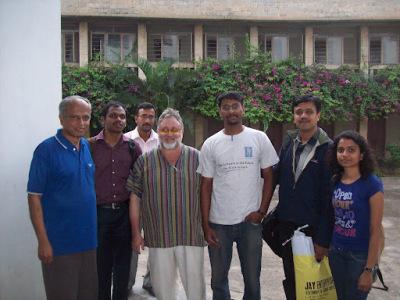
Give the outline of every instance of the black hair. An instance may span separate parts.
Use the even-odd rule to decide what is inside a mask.
[[[104,106],[101,113],[101,117],[106,118],[108,112],[110,108],[115,107],[120,107],[124,109],[125,113],[126,114],[127,114],[127,110],[124,104],[121,103],[117,101],[110,101]]]
[[[243,106],[243,102],[244,98],[242,94],[238,92],[234,91],[229,91],[227,92],[226,92],[217,96],[216,100],[219,108],[220,106],[221,108],[221,104],[224,99],[231,99],[239,101]]]
[[[292,112],[294,112],[295,107],[296,107],[300,104],[306,102],[311,102],[315,105],[317,113],[318,113],[322,110],[321,109],[322,102],[320,98],[312,95],[303,95],[298,97],[293,101],[292,106]]]
[[[137,115],[140,109],[153,109],[156,113],[156,109],[155,105],[149,102],[143,102],[139,104],[138,104],[135,111],[135,115]]]
[[[372,152],[365,138],[355,131],[351,130],[347,130],[342,132],[337,136],[335,138],[329,152],[328,157],[328,162],[333,174],[333,180],[338,181],[342,177],[344,170],[342,166],[338,163],[337,158],[337,150],[338,144],[341,139],[349,139],[353,141],[359,148],[362,155],[362,159],[359,163],[359,167],[362,178],[366,178],[372,173],[374,172],[375,162]]]

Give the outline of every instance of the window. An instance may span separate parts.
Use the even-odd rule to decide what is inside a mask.
[[[383,36],[372,36],[370,40],[370,46],[369,44],[370,52],[370,64],[399,64],[399,37],[394,35],[385,35]]]
[[[288,36],[269,36],[265,35],[267,36],[261,37],[263,39],[260,46],[261,50],[265,51],[266,52],[271,52],[272,60],[274,61],[278,61],[287,59],[289,56],[289,40]]]
[[[92,33],[91,38],[91,60],[104,60],[109,62],[116,63],[123,61],[132,61],[136,56],[135,45],[136,41],[136,37],[134,34],[122,33]]]
[[[78,32],[70,31],[64,31],[66,32],[62,32],[62,62],[65,63],[78,63],[79,59],[79,34]]]
[[[148,60],[154,62],[159,61],[162,59],[171,59],[177,62],[192,62],[192,33],[169,33],[167,34],[150,34],[148,41]]]
[[[245,48],[244,37],[239,35],[225,35],[211,34],[207,34],[205,37],[206,42],[205,43],[205,58],[215,58],[219,60],[224,60],[231,59],[235,56],[242,56],[245,52]]]
[[[315,63],[322,64],[335,65],[339,65],[343,64],[343,37],[316,37],[314,43],[314,54],[315,60],[314,58]]]

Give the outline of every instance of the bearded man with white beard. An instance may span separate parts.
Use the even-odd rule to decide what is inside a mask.
[[[127,182],[127,189],[131,192],[130,201],[130,215],[132,230],[132,247],[138,254],[145,246],[149,247],[149,264],[153,289],[157,299],[162,300],[170,300],[177,299],[176,283],[178,270],[188,300],[206,299],[204,273],[204,249],[205,245],[201,222],[199,190],[200,174],[196,173],[199,161],[199,151],[182,143],[183,133],[184,128],[182,118],[177,110],[167,108],[159,117],[157,128],[160,144],[158,148],[142,155],[135,163]],[[144,239],[141,234],[139,219],[143,222]]]

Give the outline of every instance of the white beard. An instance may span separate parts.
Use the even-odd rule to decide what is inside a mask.
[[[163,148],[167,150],[172,150],[177,148],[180,144],[180,142],[178,141],[174,141],[176,142],[170,143],[160,142],[160,143],[162,147]]]

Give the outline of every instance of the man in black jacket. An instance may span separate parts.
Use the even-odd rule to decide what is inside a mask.
[[[329,189],[330,185],[330,172],[326,163],[326,155],[331,141],[325,132],[317,125],[320,118],[321,100],[317,97],[306,95],[296,99],[293,104],[294,122],[298,126],[296,130],[290,131],[284,141],[280,154],[280,161],[274,168],[274,175],[275,183],[279,185],[279,202],[277,208],[277,217],[279,221],[278,229],[280,243],[284,242],[292,237],[294,230],[303,225],[308,224],[309,226],[304,232],[313,238],[316,261],[320,261],[327,253],[331,235],[331,209]],[[296,300],[294,268],[291,244],[290,242],[283,247],[282,256],[285,278],[283,284],[287,300]]]

